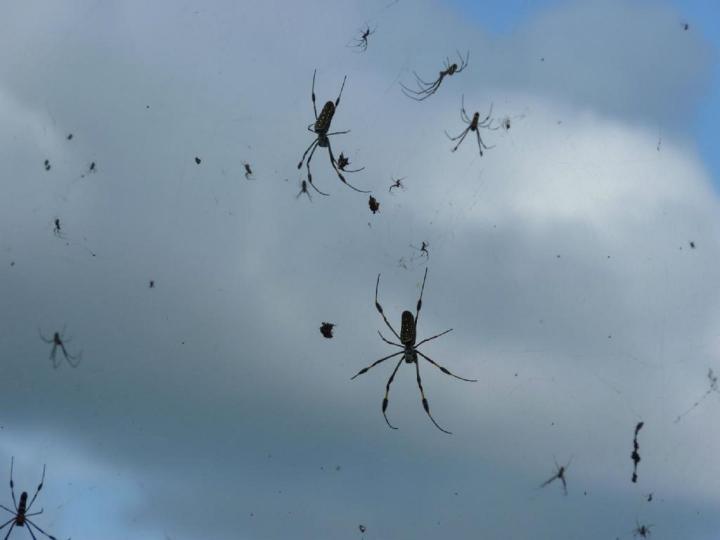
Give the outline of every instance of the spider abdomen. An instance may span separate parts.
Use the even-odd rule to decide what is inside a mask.
[[[415,320],[413,314],[408,310],[402,312],[401,321],[400,340],[403,345],[414,345],[416,340],[416,333]]]
[[[319,135],[326,134],[329,130],[331,123],[335,110],[335,106],[332,101],[328,101],[323,107],[315,123],[314,128],[314,132]]]
[[[477,131],[478,127],[479,119],[479,112],[475,112],[472,119],[470,126],[471,131]]]

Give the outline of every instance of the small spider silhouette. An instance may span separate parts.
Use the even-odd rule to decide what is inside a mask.
[[[63,337],[65,330],[64,326],[62,333],[55,332],[52,338],[47,338],[38,330],[40,336],[43,341],[48,344],[52,344],[53,346],[50,353],[50,358],[56,370],[62,362],[57,360],[56,356],[58,348],[60,349],[64,357],[70,366],[74,368],[78,366],[82,358],[82,353],[78,353],[77,355],[72,355],[68,353],[65,344],[72,340]]]
[[[386,384],[386,390],[382,405],[382,413],[388,426],[393,429],[398,429],[389,422],[386,413],[389,401],[388,397],[391,385],[402,362],[415,365],[416,379],[420,393],[423,407],[426,413],[434,425],[441,431],[448,434],[452,433],[439,426],[431,414],[430,408],[423,389],[419,368],[418,355],[419,355],[446,375],[468,382],[478,382],[473,379],[468,379],[457,376],[417,349],[419,346],[448,333],[453,330],[450,329],[416,343],[417,333],[417,323],[422,305],[422,297],[427,275],[426,267],[419,298],[417,303],[415,316],[409,311],[403,311],[401,318],[401,326],[399,335],[394,329],[385,315],[383,309],[378,300],[380,273],[377,278],[375,296],[375,307],[386,325],[401,343],[396,343],[388,340],[378,331],[380,338],[386,343],[400,348],[400,351],[381,358],[370,365],[362,369],[350,379],[352,380],[388,359],[402,354]]]
[[[492,127],[492,103],[488,113],[485,118],[481,121],[479,112],[475,112],[471,120],[468,116],[464,106],[464,94],[461,99],[461,120],[468,125],[458,136],[453,137],[445,131],[446,136],[452,141],[459,140],[452,150],[454,153],[463,141],[469,132],[475,132],[480,156],[483,156],[483,150],[493,148],[486,145],[482,139],[480,132],[481,128],[492,130],[496,130],[497,128]]]
[[[68,139],[66,140],[72,140],[73,138],[73,134],[71,133],[69,133],[66,138]]]
[[[367,530],[365,526],[361,524],[358,527],[359,531],[364,534],[366,531]]]
[[[369,207],[373,214],[375,214],[379,211],[380,205],[380,203],[372,196],[370,196],[369,199],[368,203]]]
[[[469,50],[464,60],[459,51],[456,51],[461,61],[459,67],[457,63],[450,64],[449,58],[446,59],[445,65],[445,69],[439,72],[438,78],[432,82],[425,82],[414,70],[413,73],[416,79],[418,90],[413,90],[400,83],[403,93],[408,97],[417,101],[421,101],[426,99],[435,93],[439,88],[444,78],[461,72],[467,67],[469,58]]]
[[[366,24],[363,28],[359,30],[360,37],[355,39],[352,43],[351,46],[356,49],[360,52],[366,52],[368,45],[368,37],[375,33],[376,28],[370,29],[369,25]]]
[[[303,154],[297,168],[300,169],[307,158],[306,165],[308,176],[308,183],[319,193],[325,196],[330,195],[321,191],[313,184],[310,163],[314,153],[318,147],[327,148],[328,150],[331,165],[342,182],[353,190],[363,193],[370,193],[367,191],[361,190],[348,183],[338,167],[338,163],[333,154],[330,141],[330,137],[334,135],[347,134],[350,130],[334,132],[329,132],[332,120],[339,104],[347,77],[344,77],[340,92],[335,101],[327,101],[323,107],[318,117],[316,106],[316,98],[314,90],[316,75],[314,70],[311,96],[315,117],[315,122],[308,125],[307,130],[316,135],[315,139],[308,147]]]
[[[245,171],[244,175],[246,180],[250,180],[254,179],[253,176],[253,172],[249,163],[247,162],[243,162],[243,164]]]
[[[14,511],[3,505],[0,505],[1,508],[14,516],[0,526],[0,531],[10,524],[10,528],[4,538],[4,540],[8,539],[14,527],[26,527],[33,540],[36,540],[33,528],[45,536],[52,540],[56,540],[55,537],[47,533],[28,518],[44,513],[42,508],[39,512],[28,513],[36,499],[43,486],[45,475],[45,464],[43,470],[41,481],[37,488],[35,493],[29,503],[27,501],[28,497],[28,493],[24,491],[20,494],[19,505],[17,502],[14,491],[13,473],[14,457],[11,457],[10,485],[14,507]]]
[[[48,159],[44,160],[44,167],[46,171],[49,171],[51,169],[51,165]]]
[[[63,238],[62,229],[61,224],[59,218],[55,218],[53,222],[53,233],[56,237],[61,238]]]
[[[421,241],[421,245],[419,248],[410,244],[412,245],[409,246],[418,251],[420,251],[420,256],[424,256],[429,259],[429,252],[427,248],[429,247],[429,243],[425,241]]]
[[[202,161],[199,157],[195,157],[194,160],[197,165],[201,164],[201,160]]]
[[[149,288],[151,288],[151,289],[155,287],[155,282],[154,280],[150,280],[149,283]]]
[[[570,460],[567,465],[561,466],[554,460],[556,468],[556,473],[550,478],[546,481],[540,486],[541,488],[546,486],[553,482],[557,479],[561,480],[563,488],[564,495],[567,495],[567,485],[565,475],[567,468],[570,464]]]
[[[300,183],[300,190],[296,196],[297,200],[303,193],[306,194],[309,200],[312,201],[312,198],[308,190],[307,185],[307,181],[303,180]]]
[[[349,159],[341,152],[338,158],[337,165],[340,170],[344,172],[352,173],[359,172],[365,169],[364,167],[357,169],[352,170],[347,168],[350,164]]]
[[[650,524],[645,526],[645,524],[641,525],[636,521],[636,527],[633,532],[633,537],[639,536],[643,538],[647,538],[651,536],[651,532],[650,530],[654,525]]]
[[[324,338],[330,339],[333,338],[333,329],[336,325],[332,323],[326,322],[322,322],[321,326],[319,329]]]
[[[392,193],[392,190],[397,188],[403,190],[405,189],[405,187],[402,183],[402,182],[405,178],[406,177],[402,177],[398,179],[391,177],[392,182],[393,182],[389,188],[389,193]]]

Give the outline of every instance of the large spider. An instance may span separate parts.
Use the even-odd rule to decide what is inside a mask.
[[[483,149],[488,149],[493,148],[486,145],[482,139],[480,133],[480,128],[495,130],[499,128],[492,126],[492,104],[486,117],[481,122],[479,112],[475,112],[471,120],[468,116],[464,106],[464,94],[461,99],[461,120],[468,125],[458,136],[453,137],[445,131],[446,136],[452,141],[459,140],[451,152],[455,152],[463,141],[469,132],[475,132],[477,140],[480,156],[483,156]]]
[[[307,162],[308,182],[317,192],[328,197],[329,194],[321,191],[312,183],[312,177],[310,169],[310,162],[315,151],[318,146],[328,149],[331,164],[341,181],[354,190],[363,193],[369,193],[369,191],[364,191],[357,188],[348,183],[340,171],[332,151],[329,137],[333,135],[345,134],[350,132],[350,130],[328,133],[332,120],[340,101],[346,78],[344,77],[340,92],[335,102],[327,101],[323,107],[319,116],[316,107],[316,99],[314,89],[316,74],[316,69],[313,75],[312,91],[311,96],[316,120],[313,124],[309,124],[307,129],[318,136],[315,139],[309,146],[303,154],[301,160],[298,164],[298,169],[300,169],[307,155]]]
[[[33,527],[51,540],[56,540],[55,537],[47,533],[30,520],[29,517],[38,515],[43,513],[43,508],[39,512],[31,513],[27,513],[30,509],[43,485],[45,474],[45,466],[43,466],[43,472],[41,480],[32,499],[27,504],[28,493],[23,491],[20,496],[20,501],[18,505],[14,492],[14,485],[12,477],[13,472],[14,458],[11,458],[10,485],[12,497],[14,505],[14,511],[3,505],[0,505],[1,508],[13,515],[12,518],[0,526],[0,531],[10,524],[10,528],[7,533],[4,540],[8,539],[12,531],[15,526],[23,527],[27,524],[27,529],[33,539],[36,540],[36,536],[33,532]]]
[[[464,70],[468,64],[469,56],[469,50],[464,60],[461,54],[457,51],[461,61],[459,67],[457,63],[450,64],[449,58],[446,58],[445,69],[439,72],[438,78],[434,81],[430,83],[425,81],[414,71],[413,72],[419,90],[413,90],[400,83],[403,93],[410,98],[419,101],[426,99],[437,91],[440,86],[443,79],[447,76],[451,76]]]
[[[418,359],[419,355],[447,375],[469,382],[477,382],[476,380],[459,377],[437,363],[418,349],[419,346],[451,331],[450,329],[416,343],[417,331],[417,323],[422,305],[422,297],[427,275],[427,268],[426,268],[419,298],[417,303],[415,316],[408,310],[402,312],[400,335],[395,331],[385,315],[382,307],[378,301],[378,294],[380,273],[377,278],[375,296],[375,306],[387,326],[401,343],[396,343],[388,340],[378,331],[381,338],[384,342],[400,348],[400,351],[384,357],[376,361],[371,365],[360,370],[351,380],[366,372],[375,366],[392,357],[402,355],[386,384],[386,390],[382,405],[382,413],[388,426],[393,429],[398,429],[390,423],[386,415],[390,387],[403,360],[409,364],[415,364],[417,383],[420,391],[423,407],[429,418],[437,428],[445,433],[452,434],[439,426],[431,414],[428,402],[425,396],[421,380]]]

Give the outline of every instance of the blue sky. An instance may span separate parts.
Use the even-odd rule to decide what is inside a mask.
[[[715,540],[720,529],[720,433],[713,429],[720,407],[716,392],[676,422],[708,389],[708,368],[720,373],[720,209],[709,100],[717,107],[717,52],[711,5],[611,0],[479,4],[436,2],[246,0],[127,2],[29,0],[9,6],[0,24],[0,143],[6,157],[0,183],[0,336],[6,385],[0,396],[0,486],[15,455],[15,486],[30,490],[47,463],[38,524],[59,538],[82,540],[354,538],[360,540],[460,538],[631,539],[636,522],[654,524],[653,537]],[[427,269],[419,336],[454,330],[422,347],[431,358],[476,383],[454,380],[422,362],[423,385],[435,418],[454,435],[438,432],[423,411],[412,365],[402,365],[392,387],[388,414],[398,431],[386,426],[380,408],[392,365],[382,364],[352,381],[351,376],[392,349],[376,333],[385,327],[374,306],[376,278],[381,273],[380,300],[392,324],[415,305]],[[345,75],[348,79],[332,123],[332,149],[351,158],[353,184],[377,197],[381,211],[370,213],[368,195],[349,190],[338,178],[323,146],[312,157],[313,180],[329,197],[299,192],[308,172],[296,164],[314,137],[305,127],[314,120],[310,92],[315,69],[318,106],[336,98]],[[454,152],[445,134],[464,129],[459,112],[462,97],[469,113],[489,111],[512,128],[483,131],[488,150],[481,157],[471,136]],[[436,74],[455,49],[471,51],[468,69],[445,79],[437,93],[422,103],[406,98],[398,85]],[[65,327],[70,352],[83,352],[81,365],[53,367],[38,330],[48,335]],[[641,420],[639,483],[630,482],[633,427]],[[346,46],[365,22],[377,27],[364,54]],[[567,497],[557,484],[539,488],[560,463],[570,462]],[[318,332],[323,320],[337,324],[331,341]],[[416,250],[422,241],[429,244],[428,259]],[[9,491],[0,490],[0,504],[10,504]],[[388,190],[399,176],[407,189]]]

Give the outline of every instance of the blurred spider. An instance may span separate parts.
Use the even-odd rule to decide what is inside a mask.
[[[566,466],[559,466],[556,460],[554,458],[554,462],[557,470],[556,474],[543,483],[540,487],[544,487],[548,485],[557,479],[560,479],[563,485],[564,495],[567,495],[567,486],[565,477],[565,473],[567,468],[572,460],[572,457]]]
[[[406,179],[403,177],[398,179],[394,179],[392,176],[391,179],[393,182],[391,186],[389,188],[389,192],[392,193],[392,189],[397,188],[404,190],[405,186],[402,184],[402,180]]]
[[[59,218],[55,218],[53,224],[53,234],[57,237],[59,238],[63,238],[62,229]]]
[[[326,338],[329,339],[333,338],[333,329],[336,325],[332,323],[326,322],[322,322],[320,329],[321,334]]]
[[[457,51],[461,61],[460,66],[456,63],[450,64],[447,57],[445,64],[446,68],[442,71],[440,71],[437,79],[430,83],[421,79],[417,73],[413,71],[419,90],[413,90],[400,83],[403,93],[410,98],[419,101],[425,100],[436,92],[440,86],[443,79],[447,76],[451,76],[464,70],[468,64],[469,56],[469,50],[464,60],[461,54]]]
[[[247,162],[243,162],[243,164],[245,171],[244,175],[246,180],[250,180],[254,179],[253,176],[253,172],[249,163]]]
[[[34,528],[42,534],[52,540],[56,540],[55,537],[47,533],[28,518],[44,513],[42,508],[39,512],[28,513],[36,498],[43,486],[45,474],[45,466],[43,466],[43,472],[40,484],[38,486],[34,495],[28,504],[27,499],[29,494],[25,491],[21,492],[19,504],[17,503],[14,491],[13,473],[14,457],[11,457],[10,485],[14,507],[14,511],[1,504],[0,507],[14,516],[12,518],[0,526],[0,531],[8,525],[11,525],[4,539],[8,539],[14,527],[23,527],[27,525],[27,529],[33,540],[37,540],[32,528]]]
[[[379,211],[380,205],[378,201],[371,195],[368,202],[369,207],[373,214],[377,213]]]
[[[416,247],[411,244],[410,247],[419,251],[420,251],[420,256],[424,256],[423,255],[427,258],[429,258],[429,253],[427,248],[429,247],[429,243],[425,241],[421,241],[421,247]]]
[[[310,194],[307,188],[307,182],[303,179],[300,184],[301,187],[300,190],[296,196],[296,200],[297,199],[304,193],[305,193],[310,201],[312,201],[312,199]]]
[[[44,160],[44,167],[46,171],[49,171],[51,169],[51,165],[48,159]]]
[[[492,103],[489,112],[481,122],[479,113],[475,112],[471,121],[466,112],[464,106],[464,94],[461,99],[461,120],[468,125],[458,136],[453,137],[445,131],[446,136],[452,141],[459,140],[451,152],[455,152],[463,141],[469,132],[475,132],[477,140],[480,156],[483,156],[483,149],[489,149],[494,147],[488,147],[483,141],[480,134],[480,128],[495,130],[499,128],[492,126],[492,121],[491,117],[492,111]]]
[[[400,351],[379,359],[372,364],[360,370],[351,380],[366,372],[375,366],[392,357],[402,355],[386,384],[386,390],[382,405],[382,413],[388,426],[393,429],[398,429],[389,422],[386,413],[389,402],[388,398],[390,387],[403,360],[409,364],[415,364],[417,383],[420,391],[423,407],[429,418],[437,428],[447,434],[452,433],[439,426],[431,414],[428,402],[425,396],[421,380],[418,359],[418,354],[445,374],[466,382],[478,382],[473,379],[468,379],[457,376],[418,350],[419,346],[451,331],[450,329],[416,343],[417,331],[417,323],[422,305],[422,297],[427,275],[426,267],[419,298],[417,303],[415,316],[409,311],[403,311],[401,319],[400,335],[395,331],[385,315],[382,307],[378,301],[378,294],[380,273],[377,278],[375,296],[375,306],[387,326],[401,343],[396,343],[388,340],[378,331],[382,340],[386,343],[400,348]]]
[[[651,533],[650,529],[655,525],[649,524],[651,525],[644,525],[646,524],[641,525],[636,521],[636,527],[633,532],[633,537],[639,536],[643,538],[651,537]]]
[[[74,356],[68,353],[65,346],[65,342],[70,342],[70,339],[63,339],[63,335],[65,331],[65,327],[63,327],[63,331],[59,333],[56,331],[51,339],[45,337],[39,329],[38,332],[41,338],[45,343],[54,345],[51,350],[50,357],[53,363],[53,367],[57,369],[61,362],[56,360],[56,354],[59,347],[62,352],[64,357],[70,366],[74,368],[78,366],[82,358],[82,353]]]
[[[359,52],[366,52],[368,45],[368,37],[375,33],[376,28],[370,29],[369,25],[366,24],[365,27],[360,29],[360,37],[354,40],[351,46],[359,50]]]
[[[344,156],[343,152],[341,152],[338,158],[337,164],[339,169],[344,172],[352,173],[362,171],[365,167],[353,170],[347,169],[346,168],[350,163],[349,159]]]
[[[308,182],[317,192],[326,196],[330,195],[321,191],[312,183],[312,175],[310,169],[310,162],[314,153],[318,146],[328,149],[331,164],[341,181],[354,190],[363,193],[369,193],[369,191],[364,191],[357,188],[348,183],[338,168],[337,163],[332,151],[329,137],[335,135],[350,133],[350,130],[328,133],[332,120],[340,101],[346,78],[344,77],[340,92],[335,102],[327,101],[323,107],[318,117],[316,106],[316,99],[314,89],[316,74],[316,69],[313,76],[312,91],[311,95],[316,121],[312,124],[308,125],[307,130],[317,135],[315,140],[311,143],[303,154],[297,168],[300,169],[307,155],[307,160],[306,164],[308,173]]]

